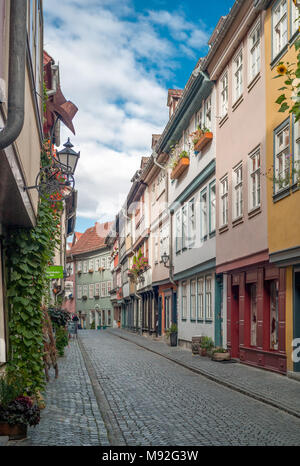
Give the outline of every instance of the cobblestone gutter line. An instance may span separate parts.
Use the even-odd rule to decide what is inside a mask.
[[[190,365],[184,362],[180,361],[161,352],[153,350],[146,345],[142,344],[141,342],[137,342],[130,338],[128,338],[123,335],[119,335],[114,332],[110,332],[109,330],[105,330],[109,333],[114,336],[132,343],[151,352],[171,361],[174,363],[201,375],[219,384],[243,394],[254,399],[262,402],[276,408],[289,414],[297,418],[300,418],[300,412],[284,405],[270,398],[268,398],[259,393],[253,391],[240,385],[233,382],[229,382],[221,377],[214,374],[203,369],[197,368]]]
[[[90,379],[97,403],[106,427],[108,439],[111,445],[116,446],[122,446],[127,445],[121,429],[115,416],[111,409],[107,399],[105,393],[100,384],[97,378],[97,376],[91,360],[79,336],[78,341],[82,356],[84,360],[87,371]]]

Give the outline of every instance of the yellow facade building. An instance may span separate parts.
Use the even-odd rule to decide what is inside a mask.
[[[271,314],[270,325],[274,325],[274,333],[285,333],[287,361],[287,370],[289,375],[300,375],[300,343],[294,340],[300,337],[300,190],[297,183],[297,176],[294,171],[300,160],[300,129],[299,122],[295,123],[294,118],[288,111],[279,112],[280,106],[275,102],[285,90],[278,90],[284,86],[285,77],[274,79],[278,74],[277,68],[279,63],[297,63],[295,44],[299,34],[298,11],[292,0],[275,0],[268,3],[264,27],[266,58],[265,62],[266,70],[266,130],[267,174],[268,226],[268,239],[270,258],[270,262],[281,268],[285,275],[285,286],[275,290],[276,296],[274,309],[270,309]],[[285,316],[278,316],[278,309],[285,308]],[[276,328],[278,322],[285,322],[284,326],[280,325]],[[299,362],[297,354],[297,342],[299,346]]]

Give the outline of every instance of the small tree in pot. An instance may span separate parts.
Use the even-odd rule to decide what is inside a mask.
[[[205,356],[210,353],[213,347],[214,347],[214,343],[212,339],[210,337],[204,336],[201,339],[199,351],[201,356]]]
[[[178,331],[177,324],[175,324],[173,323],[169,329],[167,329],[166,333],[169,338],[170,336],[170,345],[173,346],[177,346],[177,341]]]

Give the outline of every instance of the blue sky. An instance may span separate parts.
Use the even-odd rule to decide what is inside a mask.
[[[62,144],[69,135],[76,150],[82,151],[76,174],[76,182],[79,194],[78,199],[76,230],[82,232],[97,221],[112,220],[123,203],[130,188],[130,180],[139,166],[141,156],[151,156],[151,134],[160,134],[168,121],[167,94],[168,88],[183,88],[199,58],[207,53],[207,42],[221,15],[226,15],[233,4],[233,0],[188,1],[150,0],[63,0],[45,0],[45,49],[60,65],[61,88],[67,99],[71,100],[80,108],[74,120],[76,136],[71,135],[62,127]]]

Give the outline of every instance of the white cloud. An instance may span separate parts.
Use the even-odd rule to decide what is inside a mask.
[[[205,31],[197,31],[197,26],[187,21],[181,16],[164,11],[136,14],[130,1],[108,0],[88,0],[84,2],[77,0],[45,0],[45,49],[60,65],[61,87],[66,98],[72,100],[80,109],[74,120],[77,138],[71,138],[76,150],[82,151],[76,174],[76,184],[79,191],[78,215],[87,218],[106,220],[113,218],[124,201],[131,185],[130,180],[140,164],[140,157],[151,154],[151,136],[162,132],[168,118],[168,110],[166,106],[167,92],[164,82],[167,77],[173,79],[177,64],[176,60],[180,53],[198,58],[197,48],[201,47],[207,38]],[[67,129],[62,129],[62,142],[69,135]],[[167,29],[168,33],[162,33],[161,28]]]

